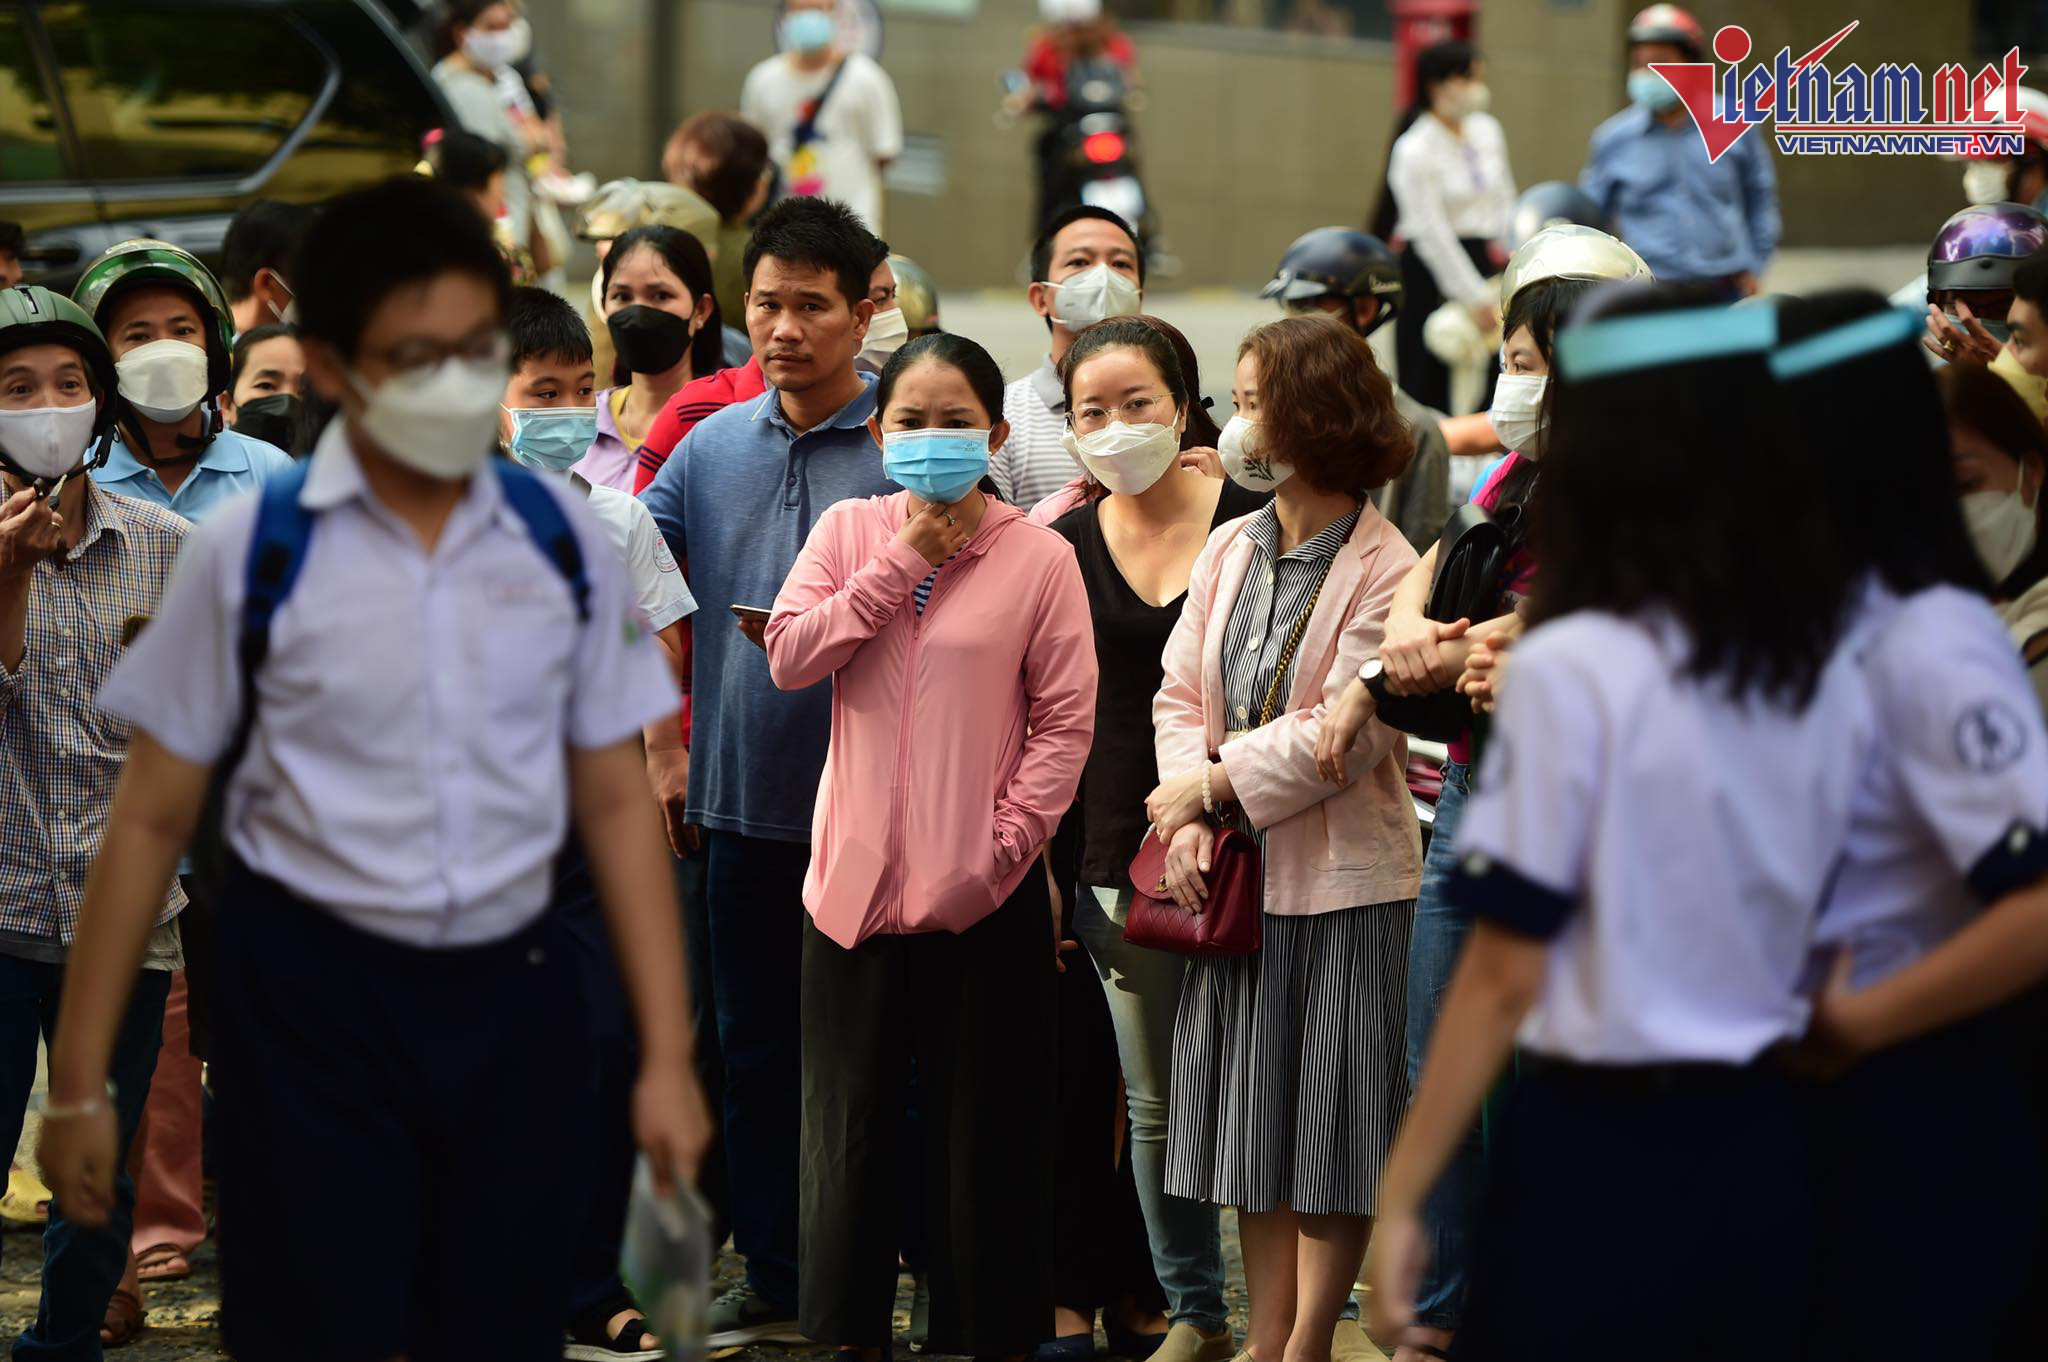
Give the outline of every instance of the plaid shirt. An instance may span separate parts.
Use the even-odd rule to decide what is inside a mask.
[[[109,493],[87,481],[88,527],[79,545],[58,560],[39,561],[32,570],[22,665],[0,676],[0,931],[72,942],[88,870],[100,847],[113,792],[125,758],[131,728],[96,708],[95,695],[120,654],[130,624],[153,617],[189,524],[182,517],[149,503]],[[167,922],[185,905],[184,893],[173,878],[158,923]]]

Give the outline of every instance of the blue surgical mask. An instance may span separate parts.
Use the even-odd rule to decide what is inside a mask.
[[[513,420],[513,433],[509,448],[512,457],[519,463],[543,472],[560,473],[580,461],[596,437],[596,415],[594,407],[560,407],[552,408],[506,409]]]
[[[831,46],[836,36],[836,24],[832,15],[820,10],[804,10],[788,14],[781,20],[780,33],[784,47],[798,52],[813,53],[821,51]]]
[[[1627,80],[1627,93],[1632,103],[1654,114],[1667,112],[1681,104],[1679,94],[1656,72],[1645,67],[1630,71]]]
[[[988,470],[990,430],[926,429],[885,433],[883,443],[885,475],[926,502],[947,506],[968,496]]]
[[[1996,340],[2002,344],[2010,339],[2010,324],[2002,320],[1989,319],[1979,316],[1976,321]],[[1954,313],[1944,313],[1948,322],[1959,330],[1967,332],[1969,328],[1959,315]]]

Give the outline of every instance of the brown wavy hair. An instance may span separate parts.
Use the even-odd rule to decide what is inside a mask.
[[[1317,491],[1361,497],[1402,473],[1413,454],[1413,430],[1395,409],[1393,384],[1378,366],[1369,343],[1353,330],[1328,316],[1293,316],[1254,327],[1239,346],[1238,359],[1250,353],[1258,360],[1260,452],[1288,463]]]

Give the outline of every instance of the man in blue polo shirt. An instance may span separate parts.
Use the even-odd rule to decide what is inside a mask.
[[[801,923],[813,811],[830,731],[830,686],[785,693],[775,688],[759,640],[769,609],[817,519],[836,501],[895,492],[865,424],[875,408],[875,378],[855,368],[873,310],[867,283],[879,244],[844,204],[799,197],[779,204],[760,219],[744,257],[747,331],[770,388],[761,398],[728,406],[695,426],[642,495],[676,558],[684,561],[701,608],[694,620],[694,720],[688,818],[704,829],[713,1003],[725,1065],[724,1123],[735,1247],[747,1260],[747,1281],[714,1303],[709,1325],[712,1348],[769,1340],[796,1341]],[[733,619],[731,607],[760,607],[760,617]]]
[[[115,357],[121,398],[118,435],[105,465],[94,476],[106,490],[158,504],[196,522],[226,498],[255,486],[293,462],[284,450],[225,428],[216,403],[230,383],[232,322],[226,297],[212,273],[194,256],[164,241],[137,239],[117,244],[88,266],[72,296],[99,324]]]

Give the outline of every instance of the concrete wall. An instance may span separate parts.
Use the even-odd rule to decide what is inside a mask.
[[[1151,97],[1138,121],[1145,176],[1186,285],[1255,286],[1293,235],[1316,225],[1360,222],[1371,212],[1394,123],[1392,45],[1291,37],[1203,25],[1132,25]],[[1007,285],[1019,279],[1034,209],[1030,126],[995,127],[999,74],[1016,64],[1036,12],[1035,0],[983,0],[968,19],[888,11],[884,63],[898,84],[908,134],[935,139],[947,189],[943,197],[891,190],[884,235],[932,270],[946,289]],[[563,89],[577,163],[601,175],[658,176],[661,136],[686,112],[735,105],[746,70],[770,49],[772,0],[530,0],[542,51]],[[1495,0],[1482,12],[1479,35],[1519,184],[1577,175],[1590,129],[1623,104],[1624,29],[1635,0]],[[1961,200],[1956,165],[1924,159],[1777,157],[1789,244],[1873,245],[1926,240]],[[1747,26],[1760,53],[1805,50],[1853,19],[1863,21],[1837,54],[1866,63],[1918,61],[1926,68],[1969,57],[1970,6],[1905,0],[1726,0],[1696,7],[1710,31],[1728,21]]]

